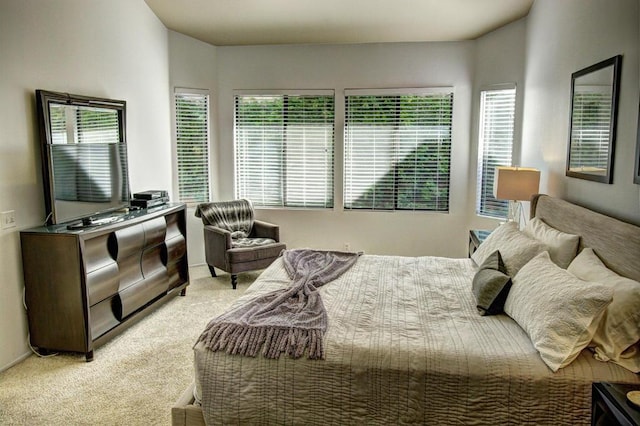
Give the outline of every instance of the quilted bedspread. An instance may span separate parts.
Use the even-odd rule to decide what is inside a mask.
[[[209,351],[200,344],[195,347],[196,388],[207,424],[299,424],[303,425],[354,424],[378,425],[399,424],[465,425],[484,424],[586,425],[590,423],[591,383],[595,381],[640,382],[636,375],[616,365],[597,361],[587,349],[571,365],[554,373],[544,364],[525,332],[508,315],[479,316],[471,290],[471,281],[477,267],[472,260],[431,257],[364,256],[342,276],[319,289],[328,315],[328,327],[325,337],[326,360],[294,359],[284,356],[279,359],[256,358]],[[279,258],[259,278],[236,303],[241,303],[291,283]]]

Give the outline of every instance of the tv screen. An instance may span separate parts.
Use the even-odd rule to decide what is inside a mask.
[[[125,114],[125,102],[45,91],[36,91],[42,143],[44,182],[48,224],[57,224],[82,219],[89,223],[88,218],[117,210],[128,206],[130,196],[124,120]]]
[[[127,169],[126,145],[121,143],[97,144],[50,145],[52,162],[55,193],[55,210],[58,223],[65,222],[120,208],[129,204],[128,181],[127,174],[123,171]]]

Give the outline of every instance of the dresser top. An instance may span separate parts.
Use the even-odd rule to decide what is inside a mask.
[[[120,211],[110,212],[93,216],[93,224],[83,226],[81,221],[74,221],[66,223],[31,228],[21,231],[21,233],[60,234],[84,235],[98,233],[109,232],[124,226],[130,226],[136,223],[141,222],[185,209],[185,204],[181,203],[170,203],[146,209],[129,209],[126,211]]]

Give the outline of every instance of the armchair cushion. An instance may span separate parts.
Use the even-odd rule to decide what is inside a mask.
[[[273,239],[269,238],[238,238],[232,240],[232,248],[252,247],[263,246],[261,245],[271,244],[277,242]]]
[[[245,264],[242,269],[245,269],[247,263],[268,259],[276,259],[286,247],[286,245],[282,243],[274,243],[256,247],[235,248],[227,250],[226,254],[230,265],[238,265]]]

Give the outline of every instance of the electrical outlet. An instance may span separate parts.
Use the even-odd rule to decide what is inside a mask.
[[[344,250],[346,251],[350,251],[351,245],[350,247],[350,243],[346,242],[344,244]]]
[[[15,227],[16,225],[15,211],[14,210],[10,210],[10,211],[1,212],[0,215],[0,224],[2,229],[5,229]]]

